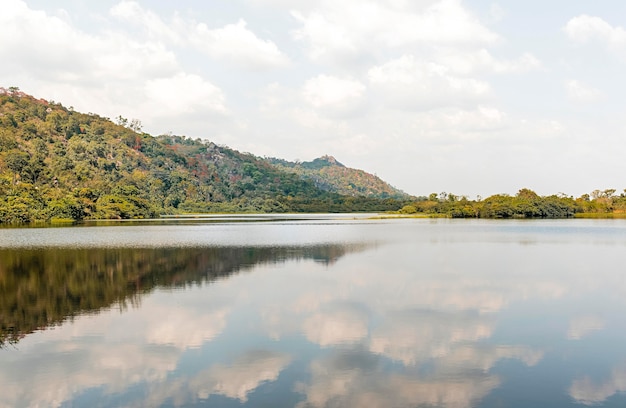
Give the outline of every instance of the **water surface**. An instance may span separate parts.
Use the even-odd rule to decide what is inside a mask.
[[[198,219],[60,228],[0,229],[0,407],[58,406],[63,407],[142,407],[146,406],[277,407],[626,407],[626,274],[626,222],[621,220],[500,221],[406,219],[402,220],[369,220],[364,217],[318,216],[314,217]]]

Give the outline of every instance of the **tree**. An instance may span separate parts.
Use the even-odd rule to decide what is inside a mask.
[[[14,176],[13,183],[16,184],[18,174],[28,165],[30,157],[26,152],[21,151],[17,149],[13,149],[6,154],[4,161],[8,168],[14,172]]]
[[[116,118],[116,122],[118,125],[126,127],[128,124],[128,119],[123,117],[120,115]]]
[[[140,133],[142,129],[142,123],[139,119],[133,118],[128,125],[128,128],[137,133]]]

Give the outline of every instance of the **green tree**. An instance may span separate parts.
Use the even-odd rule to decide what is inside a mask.
[[[25,152],[21,151],[17,149],[14,149],[6,153],[4,160],[7,167],[14,173],[13,182],[15,185],[17,182],[18,176],[25,168],[29,164],[30,156]]]

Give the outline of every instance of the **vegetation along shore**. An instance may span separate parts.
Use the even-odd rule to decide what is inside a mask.
[[[394,212],[407,216],[426,216],[504,218],[621,217],[626,213],[626,193],[617,193],[615,189],[598,190],[577,198],[561,194],[542,197],[528,189],[522,189],[515,196],[497,195],[473,200],[447,193],[434,193],[426,197],[414,197],[395,188],[374,175],[345,166],[331,156],[324,156],[309,162],[290,162],[282,159],[258,157],[204,140],[172,135],[152,136],[142,131],[140,122],[119,117],[113,120],[91,113],[79,113],[58,103],[35,98],[13,87],[0,89],[0,224],[15,224],[42,222],[71,222],[92,219],[120,219],[151,218],[166,214],[226,212]]]

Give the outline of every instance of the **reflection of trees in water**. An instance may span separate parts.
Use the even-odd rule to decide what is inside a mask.
[[[83,313],[96,312],[117,303],[122,309],[139,304],[141,295],[160,287],[184,287],[188,285],[200,284],[229,276],[242,270],[250,269],[257,265],[304,259],[311,259],[317,262],[331,263],[347,253],[364,250],[365,244],[349,245],[325,245],[305,247],[224,247],[190,248],[63,248],[0,250],[0,346],[17,342],[22,337],[36,330],[61,323],[66,319]]]

